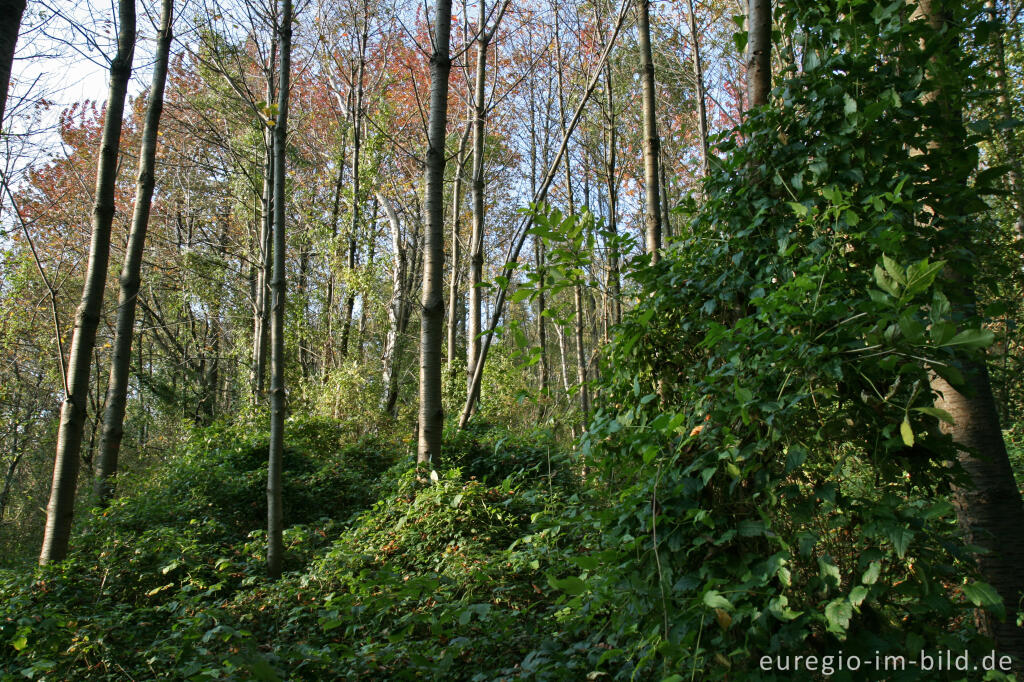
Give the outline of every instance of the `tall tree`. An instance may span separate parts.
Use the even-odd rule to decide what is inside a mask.
[[[161,16],[156,55],[138,165],[136,196],[130,232],[120,279],[116,326],[103,427],[95,471],[96,476],[94,494],[101,505],[105,505],[113,493],[114,481],[118,468],[118,458],[123,435],[137,298],[141,280],[141,267],[155,181],[155,159],[172,36],[173,0],[162,0]]]
[[[692,58],[694,73],[695,96],[697,105],[697,118],[701,159],[701,172],[706,176],[709,170],[708,126],[702,57],[701,52],[694,0],[689,0],[689,31],[691,40]]]
[[[106,281],[110,249],[110,235],[115,208],[114,199],[119,146],[127,87],[131,73],[136,33],[135,0],[119,0],[117,52],[110,66],[110,83],[97,170],[89,258],[81,301],[76,313],[74,330],[67,365],[68,369],[57,439],[56,451],[47,518],[39,561],[41,565],[64,559],[67,553],[72,523],[89,389],[93,353]]]
[[[486,9],[486,0],[479,0],[479,10],[476,43],[477,47],[473,113],[473,161],[471,185],[472,203],[472,227],[469,247],[469,309],[467,329],[467,390],[480,355],[482,322],[482,289],[484,257],[483,253],[485,212],[484,191],[484,154],[485,126],[488,109],[486,98],[486,77],[488,48],[508,6],[508,0],[502,3],[492,27],[487,27],[488,15]]]
[[[969,542],[986,550],[977,557],[980,574],[1002,595],[1009,616],[1000,622],[989,612],[978,612],[979,628],[994,639],[999,650],[1024,662],[1024,630],[1017,625],[1015,616],[1024,594],[1024,506],[1010,464],[984,359],[962,354],[956,360],[964,371],[965,385],[956,387],[935,373],[931,381],[936,407],[945,410],[953,419],[953,425],[943,425],[960,450],[959,462],[970,478],[971,486],[956,491],[956,505],[959,522]],[[963,132],[961,113],[953,107],[961,98],[944,91],[950,87],[948,75],[957,66],[947,61],[948,54],[957,52],[958,31],[951,29],[949,0],[919,0],[912,18],[925,22],[929,30],[921,48],[931,53],[937,76],[924,95],[924,99],[935,104],[937,115],[929,146],[934,165],[943,153],[960,155],[958,148],[944,149],[952,144],[951,131]],[[970,252],[958,241],[950,245],[950,261],[960,261],[944,272],[948,287],[963,294],[959,307],[961,316],[972,317],[976,306],[974,286],[969,276],[978,266]],[[959,208],[939,199],[930,211],[940,227]],[[931,166],[932,173],[946,173],[948,169]]]
[[[449,81],[451,62],[449,50],[451,22],[451,0],[436,0],[430,64],[430,98],[424,188],[426,220],[422,298],[419,395],[419,417],[417,463],[428,465],[440,455],[443,420],[441,393],[441,359],[443,328],[443,277],[444,261],[443,240],[444,220],[443,191]]]
[[[655,74],[650,35],[650,0],[640,0],[637,9],[637,26],[641,64],[643,92],[643,117],[646,224],[645,236],[646,250],[650,254],[652,263],[656,263],[660,257],[659,253],[662,245],[662,221],[659,164],[660,158],[660,139],[657,128],[656,109]]]
[[[283,518],[281,480],[283,452],[283,436],[286,401],[284,367],[285,355],[284,323],[286,286],[285,219],[286,149],[290,78],[292,23],[292,0],[281,0],[281,16],[278,28],[280,48],[280,67],[277,117],[274,125],[273,278],[271,285],[272,300],[271,311],[271,373],[270,406],[271,411],[267,490],[268,510],[268,540],[267,557],[268,575],[274,579],[281,574],[283,558]]]

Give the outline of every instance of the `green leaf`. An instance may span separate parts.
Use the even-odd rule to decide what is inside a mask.
[[[858,585],[852,589],[849,595],[850,604],[858,608],[867,596],[869,591],[868,588],[862,585]]]
[[[857,112],[857,104],[856,100],[852,98],[849,94],[844,93],[843,100],[844,98],[844,113],[848,115]]]
[[[805,217],[808,213],[809,209],[800,202],[787,202],[788,204],[795,214],[801,217]]]
[[[871,585],[875,584],[880,574],[881,566],[879,562],[875,561],[870,563],[868,568],[861,577],[861,582],[866,585]]]
[[[455,496],[450,504],[451,508],[458,508],[462,501],[464,496],[463,493],[460,493]]]
[[[893,543],[894,548],[897,552],[897,556],[901,559],[905,557],[906,552],[913,537],[913,531],[906,528],[899,527],[893,529],[889,532],[888,536]]]
[[[900,433],[904,444],[908,447],[913,447],[915,441],[914,437],[914,433],[908,419],[906,417],[900,425]]]
[[[899,297],[899,285],[880,265],[876,265],[874,269],[874,276],[878,287],[887,293],[895,297]]]
[[[803,612],[798,612],[789,608],[788,603],[788,599],[785,595],[781,595],[769,601],[769,612],[781,621],[790,621],[800,616]]]
[[[584,581],[575,576],[571,576],[561,579],[549,575],[548,580],[549,584],[556,589],[563,591],[573,596],[577,596],[583,594],[587,589]]]
[[[598,559],[596,557],[585,555],[580,555],[569,558],[572,562],[584,570],[593,571],[598,567],[599,563]]]
[[[529,298],[534,292],[534,290],[526,287],[519,287],[509,298],[510,302],[517,303]]]
[[[16,651],[20,651],[24,650],[27,646],[27,637],[23,635],[16,638],[11,641],[11,645]]]
[[[703,597],[703,603],[712,609],[719,608],[728,610],[732,610],[733,606],[729,600],[716,590],[708,590]]]
[[[829,631],[840,635],[845,634],[853,614],[852,606],[846,599],[835,599],[826,606],[825,613]]]
[[[913,410],[935,417],[951,425],[954,424],[954,419],[948,412],[940,408],[930,407],[914,407]]]
[[[982,348],[990,346],[994,340],[994,334],[990,330],[984,329],[968,329],[960,332],[947,342],[939,345],[943,347],[952,347],[957,346],[965,348]]]
[[[906,285],[905,274],[902,267],[893,259],[888,256],[883,254],[883,264],[886,271],[895,281],[902,285]]]
[[[963,590],[966,597],[976,606],[991,610],[996,613],[1001,615],[1005,610],[1003,600],[996,590],[990,584],[980,581],[964,584]]]

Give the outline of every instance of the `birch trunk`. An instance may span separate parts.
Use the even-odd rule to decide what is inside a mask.
[[[771,31],[772,25],[771,0],[748,0],[748,32],[746,72],[748,107],[752,108],[766,104],[771,87]]]
[[[450,64],[449,43],[451,23],[451,0],[435,0],[435,13],[433,51],[430,61],[431,84],[428,126],[428,144],[425,167],[425,201],[426,221],[422,291],[419,403],[419,416],[417,464],[428,465],[440,456],[443,419],[441,380],[441,358],[443,327],[443,278],[444,262],[443,239],[444,219],[443,192]]]
[[[392,269],[392,292],[388,307],[388,320],[389,324],[382,355],[383,373],[382,377],[385,391],[381,405],[382,410],[394,416],[397,403],[397,366],[402,335],[401,325],[405,316],[406,298],[405,284],[406,272],[406,250],[402,242],[400,222],[396,213],[387,198],[378,195],[387,215],[390,228],[394,259]]]

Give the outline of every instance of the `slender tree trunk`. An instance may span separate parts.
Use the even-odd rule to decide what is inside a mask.
[[[553,160],[536,194],[533,198],[533,203],[538,203],[544,200],[557,172],[561,160],[566,156],[571,135],[582,115],[584,108],[596,86],[609,54],[622,27],[626,13],[621,12],[614,23],[612,31],[572,118],[569,123]],[[506,298],[506,289],[498,290],[481,350],[480,360],[473,374],[473,379],[459,421],[459,428],[464,428],[468,422],[482,379],[482,370],[493,335],[502,315]],[[503,277],[512,278],[522,248],[528,236],[525,223],[529,217],[518,228],[516,237],[510,246],[506,254]]]
[[[5,17],[0,23],[0,125],[2,123],[5,110],[15,50],[21,21],[26,5],[26,0],[0,0],[0,17]]]
[[[114,198],[118,155],[127,86],[130,78],[135,40],[135,0],[119,0],[119,20],[118,49],[110,68],[110,86],[97,172],[90,252],[81,302],[77,311],[69,358],[66,391],[61,413],[50,498],[47,508],[47,519],[39,561],[40,565],[64,559],[67,553],[71,530],[90,380],[91,361],[99,322],[109,259],[111,226],[115,209]]]
[[[274,169],[273,136],[272,130],[264,130],[264,174],[261,201],[261,228],[259,249],[260,263],[257,274],[254,323],[251,380],[254,401],[259,401],[263,395],[265,388],[268,324],[268,284],[272,256],[271,239],[273,215],[273,185]],[[274,89],[274,78],[273,71],[276,60],[276,49],[277,43],[276,38],[272,41],[271,61],[267,75],[266,96],[268,102],[272,100]]]
[[[360,223],[361,203],[360,170],[363,105],[363,86],[367,37],[365,20],[359,40],[360,54],[355,76],[355,93],[353,105],[353,146],[352,159],[353,177],[352,182],[353,196],[349,232],[348,267],[350,275],[355,269],[357,262],[358,243],[357,238]],[[346,299],[340,348],[341,358],[347,357],[355,300],[355,292],[350,283]]]
[[[461,252],[459,233],[462,196],[462,179],[466,159],[465,150],[472,127],[468,125],[460,141],[459,151],[456,156],[457,164],[453,182],[452,227],[451,239],[452,243],[452,251],[447,322],[447,369],[450,377],[454,378],[456,371],[457,326],[458,319],[457,310],[459,299],[459,287]]]
[[[155,181],[155,159],[172,34],[173,0],[163,0],[156,59],[153,72],[149,103],[143,130],[134,211],[120,281],[115,337],[99,453],[95,470],[94,494],[101,506],[105,506],[113,494],[118,465],[119,452],[123,435],[137,299],[141,277],[141,267]]]
[[[621,323],[621,302],[620,257],[617,233],[618,186],[616,149],[617,141],[612,75],[610,65],[605,67],[606,103],[606,138],[607,146],[605,160],[606,182],[608,210],[608,230],[611,235],[608,245],[609,281],[612,323],[617,324]]]
[[[482,311],[483,247],[485,214],[484,193],[484,148],[486,105],[485,98],[485,83],[488,45],[491,34],[485,30],[486,14],[486,0],[479,0],[479,11],[474,101],[473,142],[473,163],[471,189],[472,197],[472,229],[470,241],[468,294],[469,298],[467,341],[467,394],[481,349]]]
[[[702,176],[707,176],[709,169],[708,126],[703,71],[703,65],[699,41],[694,0],[689,0],[689,27],[693,53],[692,59],[694,72],[695,94],[697,105],[697,117],[699,140],[701,155],[701,164]]]
[[[1004,26],[994,0],[987,0],[986,7],[990,20],[997,27],[993,30],[994,74],[998,91],[997,102],[1000,110],[1000,114],[1005,122],[1014,121],[1013,106],[1008,95],[1008,89],[1004,37]],[[1007,175],[1008,185],[1012,198],[1015,217],[1015,227],[1019,238],[1024,238],[1024,186],[1021,179],[1021,156],[1014,128],[1003,128],[1000,136],[1005,148],[1005,157],[1010,169]]]
[[[286,402],[284,371],[284,327],[286,286],[285,217],[286,145],[290,79],[290,61],[292,26],[292,0],[281,0],[281,22],[278,28],[280,39],[280,68],[277,117],[274,127],[274,211],[273,244],[274,264],[273,268],[271,318],[271,378],[270,401],[271,415],[267,489],[268,511],[268,541],[267,558],[268,574],[272,579],[281,575],[284,549],[282,537],[283,521],[281,480],[283,452],[283,437]]]
[[[653,264],[658,262],[662,245],[662,225],[659,166],[660,156],[660,139],[657,129],[656,108],[655,76],[650,37],[650,0],[640,0],[637,6],[637,26],[641,64],[644,149],[645,183],[645,246]]]
[[[328,279],[324,309],[325,325],[325,338],[323,355],[324,371],[325,376],[334,366],[334,341],[333,334],[335,285],[336,287],[335,266],[336,245],[337,243],[341,193],[344,181],[344,158],[347,145],[347,136],[343,136],[341,153],[338,163],[338,172],[335,185],[331,216],[332,233],[327,257]]]
[[[401,353],[402,321],[405,317],[406,297],[405,283],[406,279],[406,250],[402,242],[400,221],[389,201],[381,195],[379,199],[388,217],[392,243],[393,258],[392,275],[392,292],[388,307],[388,330],[385,340],[382,357],[384,394],[381,406],[382,410],[394,416],[396,411],[398,392],[398,361]]]
[[[435,0],[434,49],[430,62],[431,84],[428,126],[428,144],[425,167],[425,194],[426,222],[422,295],[418,442],[417,463],[428,466],[440,456],[443,419],[441,392],[441,352],[443,336],[443,278],[444,262],[443,239],[444,220],[443,191],[450,65],[449,42],[451,22],[451,0]]]
[[[748,0],[748,32],[746,73],[748,108],[753,108],[767,103],[771,87],[771,33],[772,25],[771,0]]]

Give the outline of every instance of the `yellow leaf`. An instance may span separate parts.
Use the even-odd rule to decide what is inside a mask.
[[[900,427],[900,431],[903,441],[907,447],[912,447],[914,444],[914,434],[908,419],[905,417]]]

